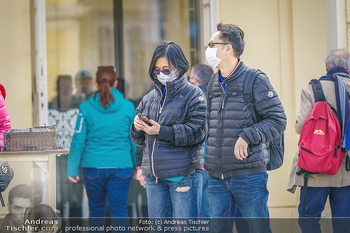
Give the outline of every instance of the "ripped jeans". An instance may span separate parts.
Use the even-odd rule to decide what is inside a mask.
[[[175,182],[159,178],[156,184],[156,178],[150,177],[146,177],[146,189],[148,204],[148,213],[149,217],[154,218],[160,217],[177,218],[189,218],[187,217],[195,218],[199,217],[202,194],[203,176],[199,173],[195,173],[189,176],[185,176],[181,181]]]

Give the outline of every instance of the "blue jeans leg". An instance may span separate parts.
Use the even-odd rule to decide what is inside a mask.
[[[236,210],[234,222],[235,225],[238,233],[244,233],[249,232],[249,228],[247,223],[243,217],[243,216],[240,210],[239,209],[238,207]]]
[[[109,178],[106,182],[106,189],[107,197],[109,205],[109,210],[112,217],[128,217],[127,206],[128,202],[128,197],[129,189],[132,177],[132,168],[118,168],[109,174]]]
[[[269,233],[271,232],[269,220],[269,212],[267,204],[269,192],[268,193],[267,186],[268,174],[266,172],[262,173],[249,175],[237,176],[231,178],[230,190],[233,194],[236,203],[247,223],[249,228],[249,232],[260,232]]]
[[[313,232],[317,233],[321,233],[320,224],[319,222],[321,217],[321,214],[324,209],[326,201],[330,191],[330,187],[307,187],[307,193],[305,211],[305,215],[302,214],[302,208],[304,200],[305,190],[303,186],[300,191],[300,203],[298,207],[299,217],[298,223],[303,233]]]
[[[162,179],[158,179],[156,183],[156,178],[150,177],[146,177],[146,187],[145,185],[146,190],[148,206],[148,216],[151,218],[158,218],[163,217],[168,218],[172,217],[172,208],[170,196],[170,193],[166,180]]]
[[[350,217],[350,185],[345,187],[308,187],[307,194],[307,198],[305,210],[305,215],[302,215],[302,209],[303,199],[305,191],[304,187],[301,188],[300,196],[299,213],[299,225],[301,228],[303,233],[310,232],[321,232],[320,226],[320,222],[321,214],[324,209],[327,198],[329,196],[330,203],[332,214],[332,220],[333,232],[340,233],[346,233],[350,232],[350,222],[348,218]]]
[[[110,171],[107,181],[106,189],[107,193],[107,198],[109,206],[109,211],[112,218],[112,222],[113,226],[123,226],[127,229],[129,225],[128,212],[127,213],[128,197],[129,189],[132,177],[132,168],[119,168],[118,169],[114,169]],[[122,230],[119,232],[128,232],[128,230]]]
[[[203,180],[202,195],[202,199],[200,215],[202,217],[208,218],[211,217],[210,211],[209,200],[208,193],[209,175],[207,171],[208,170],[204,170],[202,174]]]
[[[344,232],[349,233],[350,231],[350,218],[349,220],[350,214],[350,186],[345,186],[347,187],[331,188],[330,197],[329,195],[331,209],[332,213],[332,220],[333,232],[346,233]]]
[[[148,204],[148,209],[149,217],[170,217],[180,218],[193,217],[199,217],[201,195],[201,191],[202,179],[201,174],[197,173],[189,176],[184,177],[181,181],[177,182],[170,181],[163,179],[158,179],[157,184],[155,178],[151,177],[146,177],[146,189]]]
[[[94,226],[100,226],[105,224],[106,206],[106,199],[108,199],[111,216],[114,217],[114,221],[116,220],[115,217],[127,217],[127,208],[128,192],[132,176],[132,172],[131,168],[83,168],[84,182],[89,204],[89,208],[90,224]],[[112,222],[114,224],[121,224]]]
[[[210,204],[213,217],[234,217],[236,205],[240,209],[248,224],[249,228],[249,232],[259,232],[270,233],[271,231],[269,221],[269,213],[267,205],[268,196],[267,183],[268,176],[266,172],[263,173],[250,175],[236,176],[230,178],[222,179],[210,178],[209,191]],[[214,221],[212,225],[212,231],[217,232],[232,232],[233,225],[233,221],[227,222],[226,227],[218,221]]]
[[[171,200],[172,204],[172,211],[173,209],[172,216],[175,218],[198,218],[199,216],[202,197],[202,187],[203,179],[201,173],[195,173],[189,176],[185,176],[181,181],[177,182],[170,181],[166,181],[169,187]]]
[[[233,228],[233,219],[235,212],[235,204],[232,193],[228,190],[228,184],[227,180],[223,180],[219,179],[209,176],[208,194],[211,214],[211,233],[221,233],[232,232]]]

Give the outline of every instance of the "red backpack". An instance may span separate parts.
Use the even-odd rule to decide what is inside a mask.
[[[313,173],[322,173],[332,175],[336,174],[343,160],[344,152],[341,148],[341,141],[342,135],[337,111],[326,101],[320,81],[314,78],[310,83],[312,85],[315,98],[315,103],[310,113],[304,122],[300,136],[298,145],[299,147],[299,160],[298,165],[304,172]]]
[[[305,216],[305,211],[307,196],[308,178],[308,174],[315,173],[322,173],[332,175],[336,174],[343,160],[344,152],[341,147],[341,142],[342,134],[340,126],[340,119],[336,110],[326,101],[320,81],[314,78],[310,83],[312,86],[315,99],[315,102],[310,113],[304,122],[300,136],[298,145],[299,147],[299,157],[298,166],[302,169],[295,174],[299,175],[304,174],[304,189],[302,209],[302,215]]]

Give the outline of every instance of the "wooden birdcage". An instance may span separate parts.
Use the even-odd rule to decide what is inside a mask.
[[[55,126],[35,126],[35,128],[21,129],[12,129],[9,131],[4,133],[4,151],[36,151],[53,150],[58,149],[56,135],[56,130]]]

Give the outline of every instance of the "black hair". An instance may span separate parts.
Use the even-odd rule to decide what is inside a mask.
[[[193,67],[193,72],[195,75],[198,83],[202,85],[207,85],[209,82],[213,74],[213,71],[211,67],[207,65],[203,64],[198,64]]]
[[[179,45],[172,41],[168,41],[170,42],[164,42],[159,45],[158,45],[153,54],[151,62],[149,68],[149,76],[155,78],[155,74],[153,72],[155,64],[158,58],[162,57],[166,57],[169,63],[169,65],[171,64],[172,65],[177,69],[178,73],[178,77],[181,77],[189,68],[189,63],[184,54],[183,51]]]
[[[217,30],[221,32],[219,37],[222,41],[227,42],[231,44],[233,48],[235,56],[238,58],[241,56],[244,50],[245,43],[244,40],[244,33],[242,29],[235,25],[231,24],[224,24],[221,23],[217,24]]]

